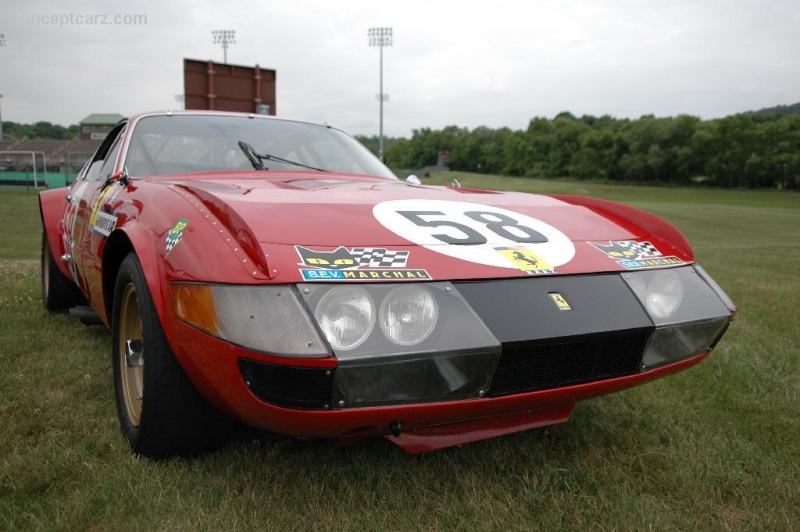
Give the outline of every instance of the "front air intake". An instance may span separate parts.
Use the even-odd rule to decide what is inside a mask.
[[[642,357],[652,330],[647,329],[616,333],[609,333],[584,337],[561,338],[535,341],[527,341],[505,344],[487,396],[495,397],[561,387],[636,374],[640,371]]]

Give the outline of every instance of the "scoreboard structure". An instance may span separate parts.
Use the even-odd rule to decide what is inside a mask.
[[[186,109],[231,111],[272,115],[276,115],[276,71],[262,68],[258,65],[248,66],[225,64],[184,58],[184,100]]]

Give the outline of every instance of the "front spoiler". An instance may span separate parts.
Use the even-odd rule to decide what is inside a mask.
[[[397,445],[410,454],[418,454],[519,432],[561,423],[568,421],[574,408],[574,403],[566,403],[526,412],[502,415],[416,430],[406,433],[402,433],[396,436],[392,434],[384,436],[390,441]]]

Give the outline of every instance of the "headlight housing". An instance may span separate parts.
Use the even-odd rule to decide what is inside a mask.
[[[630,272],[623,274],[623,278],[647,312],[656,327],[642,360],[643,369],[650,369],[674,362],[709,351],[717,342],[731,322],[735,307],[728,297],[698,265],[679,268]]]
[[[173,308],[178,319],[211,335],[251,350],[290,357],[330,357],[330,351],[305,308],[295,288],[287,285],[265,286],[205,284],[194,283],[172,283]]]
[[[331,344],[339,365],[334,375],[334,406],[345,407],[428,402],[481,397],[488,388],[501,350],[501,345],[450,282],[431,282],[407,284],[377,283],[354,285],[306,283],[298,286],[301,294]],[[348,344],[340,343],[339,333],[327,324],[335,322],[342,311],[329,303],[333,301],[351,301],[350,297],[359,301],[359,331],[366,336]],[[369,327],[367,317],[378,308],[377,327]]]

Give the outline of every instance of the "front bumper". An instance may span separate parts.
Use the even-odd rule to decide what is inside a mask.
[[[502,346],[489,386],[473,398],[433,402],[354,406],[334,403],[337,373],[343,370],[335,358],[295,359],[256,353],[206,335],[174,319],[171,324],[174,351],[198,388],[218,408],[250,425],[296,437],[350,439],[395,432],[392,440],[414,453],[567,420],[574,402],[621,390],[688,368],[704,358],[731,322],[732,311],[693,268],[684,268],[691,290],[701,292],[702,305],[689,298],[688,322],[695,328],[707,330],[708,339],[694,345],[689,341],[677,357],[664,359],[664,338],[676,335],[664,333],[681,325],[667,320],[653,320],[621,274],[532,278],[458,283],[453,284]],[[643,363],[657,338],[659,365],[652,368]],[[380,378],[380,373],[370,372],[370,378]],[[568,311],[556,300],[568,302]],[[402,439],[411,432],[415,437]]]

